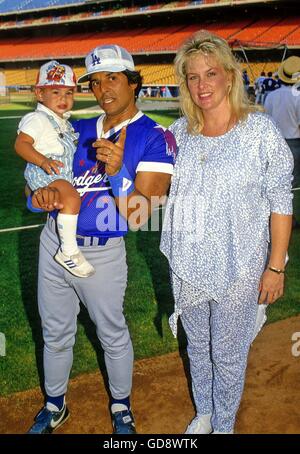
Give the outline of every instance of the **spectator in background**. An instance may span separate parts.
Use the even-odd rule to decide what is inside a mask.
[[[250,84],[250,80],[246,69],[244,69],[243,72],[243,81],[246,92],[248,93],[249,88]]]
[[[173,97],[171,92],[168,86],[164,87],[166,88],[166,92],[165,96],[168,98],[172,98]]]
[[[166,87],[164,86],[163,85],[160,89],[161,97],[165,98],[166,96]]]
[[[256,104],[263,104],[263,100],[262,85],[266,77],[266,75],[264,71],[262,71],[259,77],[255,80],[254,84],[255,94],[256,98],[255,101]]]
[[[278,71],[278,76],[281,81],[281,87],[275,91],[269,94],[265,102],[265,110],[273,119],[280,129],[288,144],[293,154],[295,163],[294,168],[294,176],[293,187],[300,187],[300,93],[299,89],[300,85],[300,57],[296,56],[291,56],[282,63]],[[297,223],[294,219],[294,227]]]
[[[278,74],[278,72],[276,73],[274,73],[275,85],[274,84],[275,90],[280,88],[282,84]]]
[[[276,89],[275,87],[276,83],[272,76],[273,76],[273,74],[270,70],[270,72],[268,72],[267,77],[263,82],[262,85],[263,102],[263,106],[264,104],[268,95]]]

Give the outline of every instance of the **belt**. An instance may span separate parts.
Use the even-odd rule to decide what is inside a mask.
[[[110,238],[106,237],[90,237],[77,235],[76,238],[78,246],[88,247],[89,246],[102,246],[106,245],[106,244]]]

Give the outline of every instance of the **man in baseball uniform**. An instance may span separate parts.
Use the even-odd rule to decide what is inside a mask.
[[[37,415],[29,433],[50,433],[66,421],[69,415],[65,398],[73,357],[79,301],[85,305],[95,326],[98,338],[103,349],[109,383],[113,432],[117,434],[135,434],[135,427],[130,405],[133,363],[133,349],[126,321],[123,314],[123,304],[127,281],[126,253],[123,237],[127,232],[128,226],[136,224],[137,218],[143,223],[149,217],[152,208],[151,201],[165,195],[168,189],[173,168],[175,142],[172,135],[137,109],[135,102],[141,87],[141,76],[135,69],[132,57],[126,50],[116,45],[104,45],[96,48],[86,56],[86,74],[79,78],[78,83],[89,81],[90,87],[104,113],[97,118],[85,119],[73,122],[74,130],[80,134],[73,167],[74,176],[73,183],[81,195],[81,207],[78,220],[77,241],[84,254],[96,270],[94,275],[84,279],[74,276],[55,262],[52,258],[58,247],[58,239],[55,227],[56,208],[61,208],[58,192],[47,188],[40,189],[36,195],[35,209],[43,208],[51,213],[41,235],[40,246],[38,284],[38,301],[43,331],[44,345],[45,405]],[[138,217],[134,213],[142,206]]]

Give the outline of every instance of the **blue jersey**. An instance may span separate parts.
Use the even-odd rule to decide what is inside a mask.
[[[134,181],[138,171],[147,171],[160,172],[172,174],[176,148],[175,139],[171,133],[139,111],[136,116],[128,122],[124,122],[106,133],[102,135],[102,124],[104,116],[88,119],[84,119],[72,122],[75,132],[79,132],[79,139],[77,149],[74,156],[73,169],[74,176],[73,184],[81,195],[81,207],[78,220],[77,234],[84,236],[111,237],[122,236],[127,233],[127,222],[118,212],[105,170],[105,164],[96,160],[96,150],[91,145],[98,138],[102,137],[117,142],[122,127],[126,126],[126,137],[123,162]]]
[[[277,88],[278,83],[273,78],[269,77],[267,79],[266,77],[262,83],[262,92],[264,93],[268,93],[273,91]]]

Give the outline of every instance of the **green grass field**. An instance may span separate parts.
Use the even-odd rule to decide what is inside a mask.
[[[3,395],[37,386],[43,381],[42,368],[42,339],[36,297],[38,242],[42,226],[32,229],[9,232],[1,232],[0,252],[1,256],[0,271],[1,289],[0,312],[0,331],[6,335],[6,356],[0,356],[0,394]],[[178,341],[173,338],[167,324],[168,317],[172,312],[172,297],[169,282],[167,262],[159,251],[159,232],[130,232],[126,239],[128,255],[129,274],[125,305],[125,310],[131,332],[136,358],[140,358],[163,354],[174,350],[185,345],[184,336],[181,331]],[[41,224],[45,223],[45,215],[30,213],[25,207],[23,170],[25,164],[14,154],[13,145],[19,118],[10,119],[0,119],[0,149],[1,165],[0,192],[1,196],[0,215],[0,229]],[[300,312],[300,285],[299,281],[300,259],[300,231],[294,231],[290,252],[290,263],[287,274],[287,285],[285,297],[269,309],[269,321],[284,319]],[[75,348],[72,375],[95,370],[99,364],[103,368],[103,361],[97,345],[95,330],[83,308],[79,318],[77,340]],[[0,106],[0,117],[23,115],[31,109],[31,105],[21,103],[8,106]],[[167,126],[176,118],[177,112],[158,112],[149,115]],[[75,107],[79,109],[95,105],[94,100],[78,100]],[[297,193],[295,203],[298,219],[300,212],[300,197]]]

